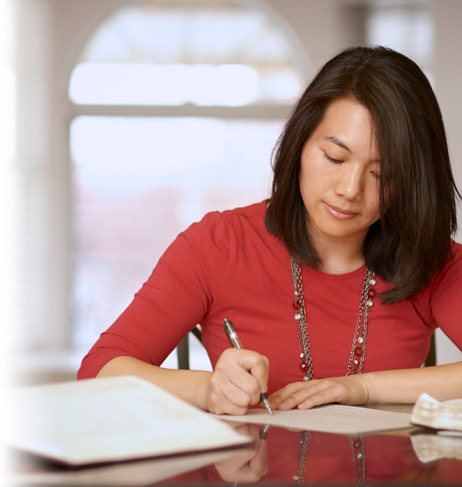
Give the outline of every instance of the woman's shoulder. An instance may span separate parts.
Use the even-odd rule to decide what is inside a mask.
[[[178,274],[186,269],[193,270],[192,274],[213,274],[218,268],[224,273],[231,257],[239,252],[245,252],[246,246],[257,245],[258,235],[264,227],[265,209],[265,201],[247,206],[223,211],[213,211],[205,214],[202,219],[192,224],[178,235],[174,241],[169,245],[159,261],[160,267],[167,267],[174,270]]]
[[[452,259],[460,260],[462,260],[462,244],[457,242],[453,240],[452,242],[451,240],[451,249]]]
[[[448,287],[455,286],[462,290],[462,244],[455,241],[451,241],[451,249],[442,267],[436,271],[427,287],[431,290],[432,294],[444,292]]]
[[[249,205],[221,211],[213,211],[206,214],[201,221],[201,222],[213,224],[214,223],[225,222],[231,224],[241,221],[264,220],[267,204],[265,200]]]
[[[267,201],[263,200],[257,203],[229,210],[207,213],[201,221],[193,225],[183,234],[189,245],[202,254],[214,251],[218,252],[222,255],[243,255],[261,258],[264,252],[267,259],[275,258],[284,260],[288,256],[288,252],[283,242],[267,229],[265,222],[267,207]]]
[[[187,236],[202,234],[214,235],[218,238],[220,236],[228,238],[232,234],[260,232],[265,229],[264,223],[266,211],[266,201],[262,201],[250,205],[222,211],[213,211],[206,213],[201,220],[193,224],[183,233]]]
[[[438,277],[442,278],[445,274],[450,273],[455,273],[462,277],[462,244],[461,244],[453,240],[451,242],[451,248],[449,253],[441,269],[435,273],[434,277],[438,278]]]
[[[462,244],[452,240],[451,245],[451,251],[449,256],[443,268],[443,271],[452,269],[454,273],[458,276],[458,280],[459,278],[462,282]]]

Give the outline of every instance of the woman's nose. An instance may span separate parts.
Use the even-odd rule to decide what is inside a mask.
[[[343,196],[347,199],[352,200],[359,200],[362,198],[364,191],[364,175],[362,170],[351,163],[350,164],[346,164],[342,167],[342,171],[340,172],[336,190],[337,194]]]

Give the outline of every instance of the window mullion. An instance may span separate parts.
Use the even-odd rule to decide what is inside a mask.
[[[106,105],[72,105],[70,109],[71,117],[86,115],[89,116],[119,116],[152,117],[195,117],[249,119],[286,119],[290,113],[291,106],[257,105],[242,106],[238,107],[206,106],[183,105],[185,106],[162,106]]]

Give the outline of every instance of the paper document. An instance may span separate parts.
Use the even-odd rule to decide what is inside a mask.
[[[139,378],[126,376],[95,379],[21,388],[7,392],[11,418],[6,436],[7,444],[68,464],[81,465],[159,456],[188,452],[195,452],[246,444],[250,439],[235,432],[231,427],[148,382]]]
[[[407,428],[411,427],[410,422],[410,413],[392,412],[362,407],[338,405],[334,404],[322,406],[307,410],[273,411],[273,416],[262,410],[250,410],[243,416],[220,415],[219,417],[225,420],[282,426],[287,428],[343,434],[362,434],[390,430]]]

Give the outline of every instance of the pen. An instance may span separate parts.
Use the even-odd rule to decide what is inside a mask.
[[[239,349],[243,348],[236,331],[231,321],[224,317],[224,325],[225,331],[229,341],[232,346]],[[270,406],[268,401],[266,393],[261,393],[260,398],[269,413],[273,414]]]
[[[268,424],[266,424],[262,430],[260,432],[260,439],[266,439],[270,428],[270,425]]]

